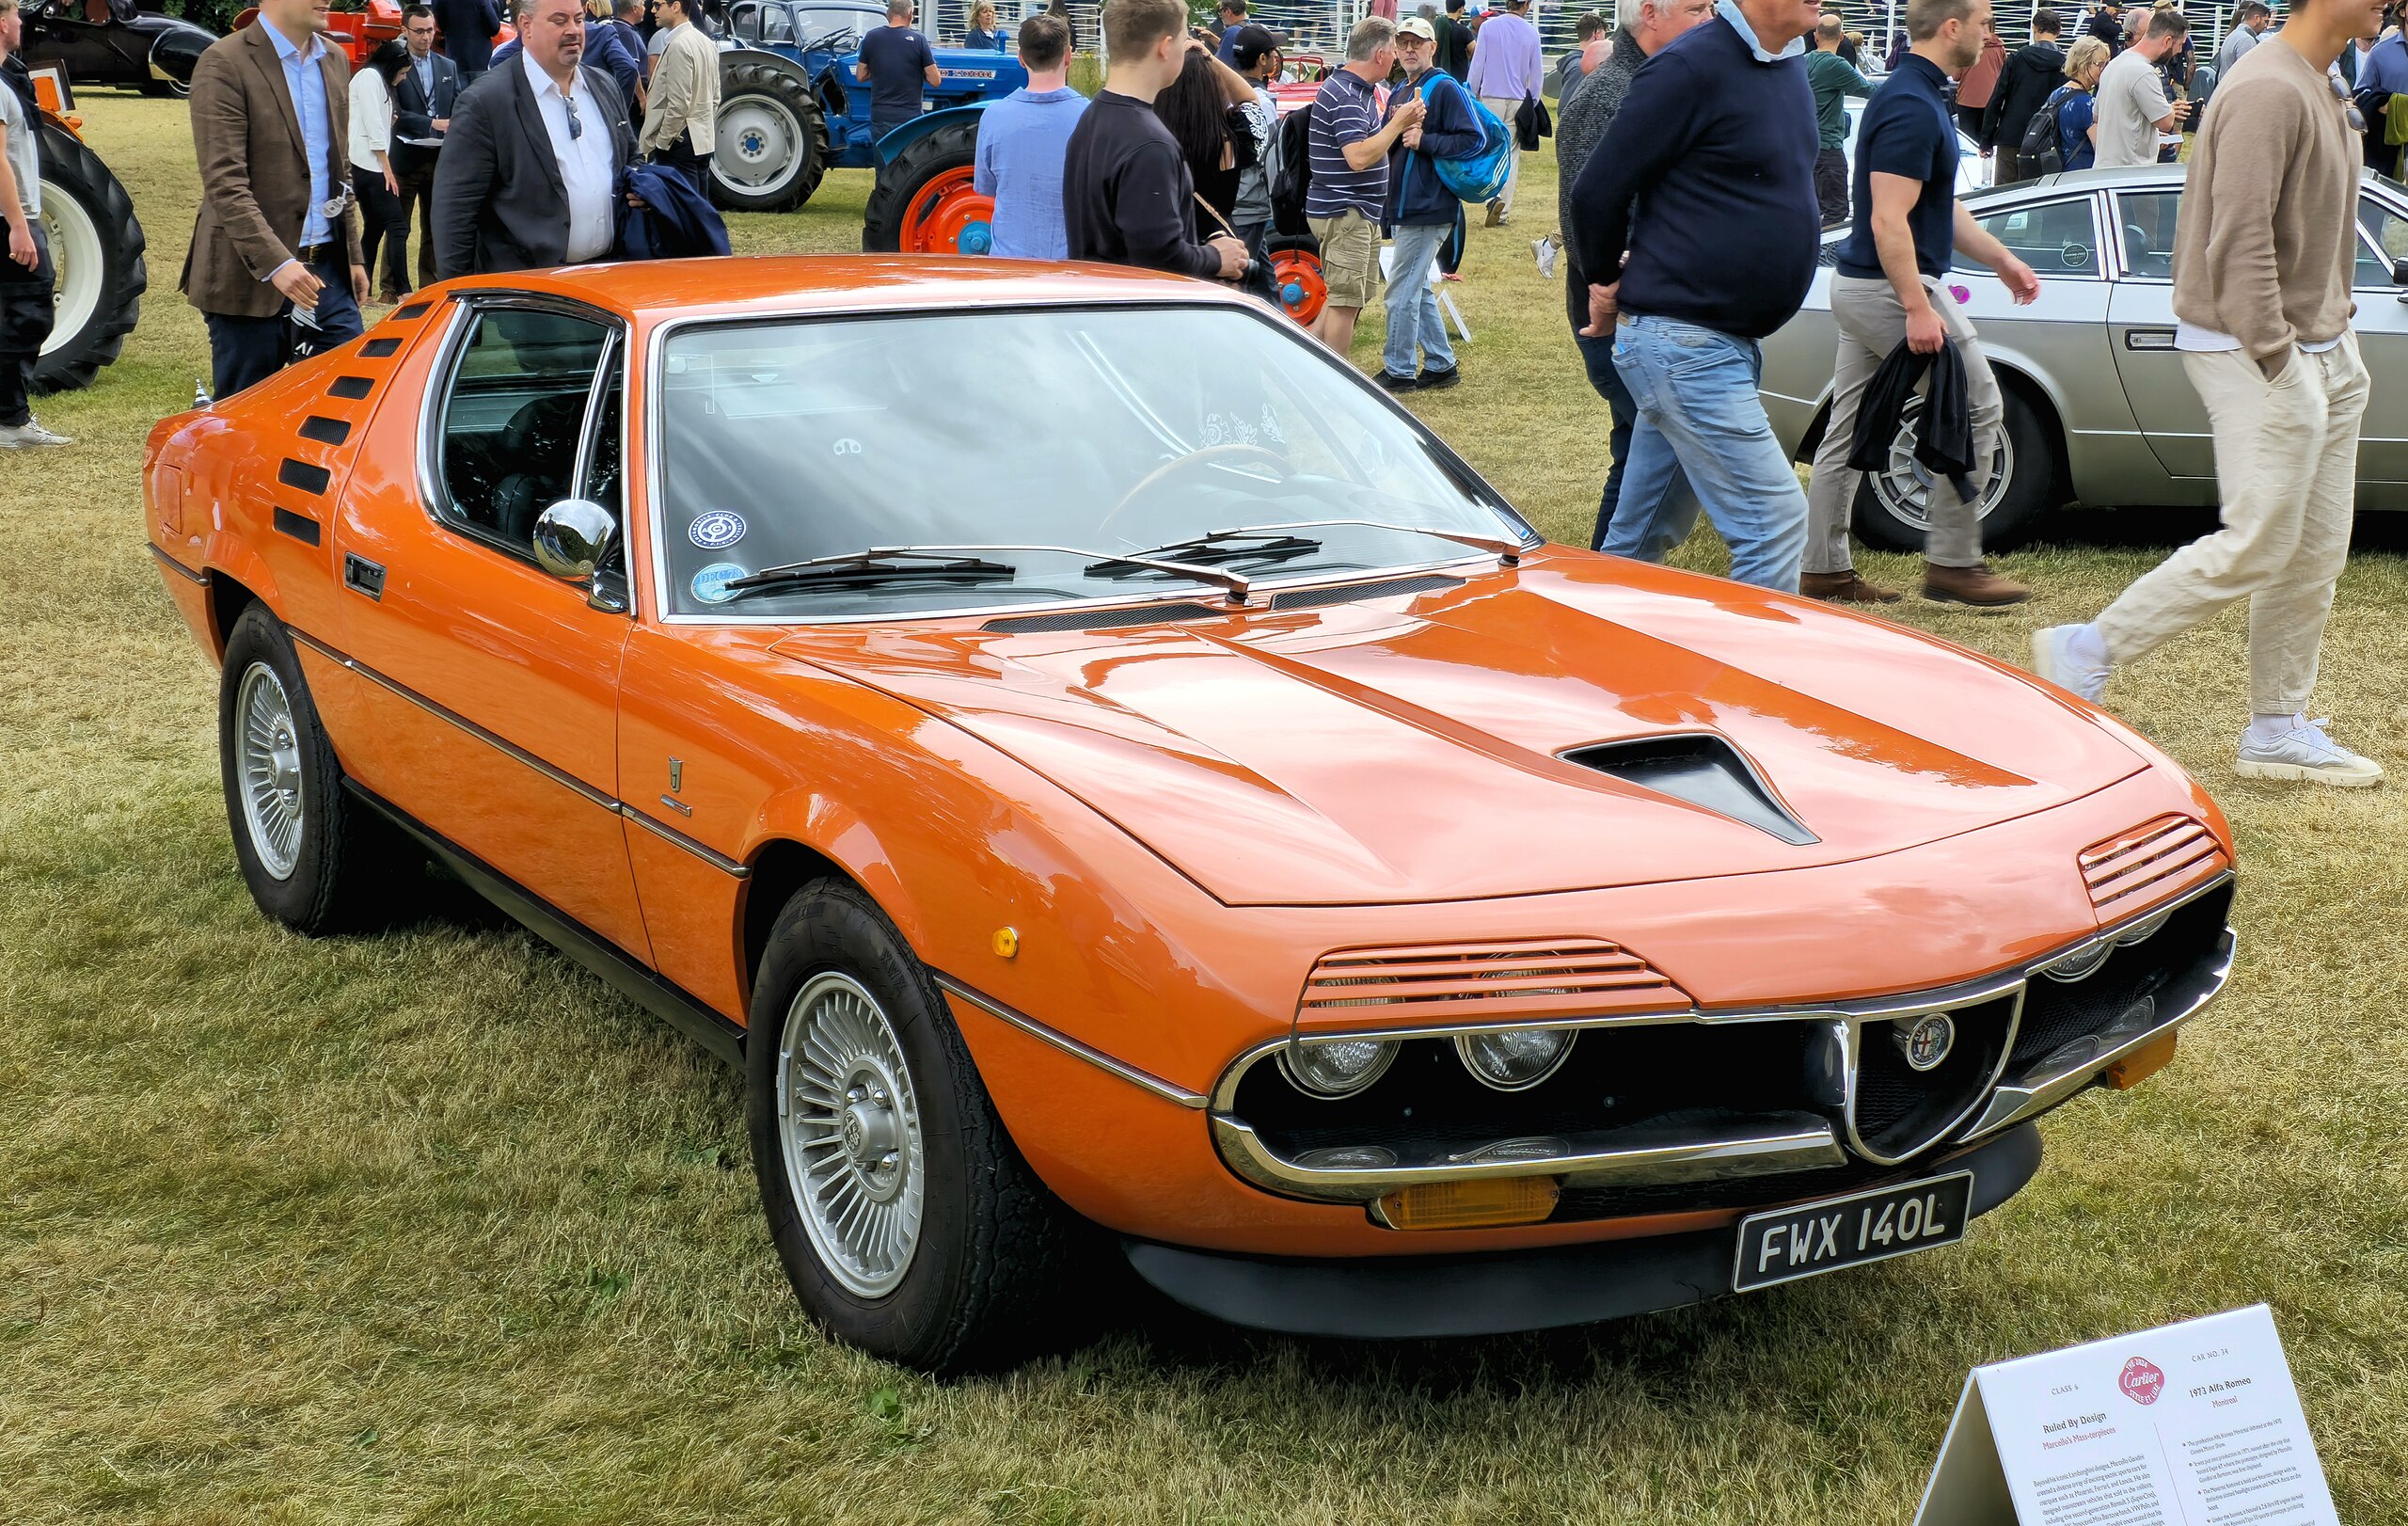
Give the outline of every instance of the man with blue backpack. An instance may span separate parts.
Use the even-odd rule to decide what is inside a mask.
[[[1430,277],[1432,264],[1455,226],[1462,199],[1441,175],[1438,162],[1475,159],[1492,147],[1490,130],[1465,87],[1434,66],[1435,34],[1431,22],[1417,16],[1398,24],[1395,48],[1405,80],[1390,93],[1386,110],[1391,119],[1408,101],[1420,100],[1424,109],[1420,121],[1402,130],[1389,151],[1384,229],[1392,241],[1392,257],[1385,295],[1388,323],[1380,384],[1392,393],[1455,386],[1459,376]]]

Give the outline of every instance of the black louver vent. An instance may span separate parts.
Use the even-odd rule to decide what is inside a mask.
[[[1276,595],[1271,606],[1275,612],[1330,606],[1370,598],[1415,595],[1460,586],[1463,580],[1435,573],[1359,583],[1301,589]]]
[[[1058,613],[998,618],[988,622],[980,628],[998,633],[1039,633],[1129,628],[1225,617],[1230,612],[1215,610],[1191,601],[1138,607],[1062,612]]]
[[[1564,754],[1565,759],[1752,826],[1795,846],[1812,845],[1820,840],[1780,803],[1744,757],[1724,739],[1711,735],[1690,734],[1606,743]]]

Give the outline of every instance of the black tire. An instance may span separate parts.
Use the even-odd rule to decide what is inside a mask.
[[[2065,501],[2059,486],[2064,477],[2054,435],[2013,385],[2003,381],[2004,432],[2008,459],[2005,485],[1982,519],[1982,540],[1985,550],[2004,550],[2027,539],[2042,517]],[[1899,513],[1870,472],[1860,485],[1855,508],[1856,532],[1869,544],[1894,551],[1922,551],[1925,540],[1922,524]]]
[[[784,212],[803,206],[821,183],[829,162],[826,130],[820,107],[804,78],[794,69],[765,60],[777,56],[738,52],[723,55],[721,96],[710,183],[712,201],[722,209],[748,212]],[[789,124],[796,149],[787,161],[791,168],[752,186],[727,177],[727,167],[746,164],[738,118],[748,112],[769,112]]]
[[[147,289],[146,239],[124,187],[98,156],[70,133],[45,122],[39,135],[43,217],[63,283],[95,282],[90,309],[71,333],[64,330],[72,304],[69,291],[60,292],[61,325],[46,342],[34,373],[35,389],[43,392],[87,388],[120,353],[125,337],[138,323],[141,297]],[[98,272],[82,270],[73,250],[62,250],[60,233],[71,215],[87,220],[98,257]]]
[[[342,789],[343,774],[317,712],[290,637],[266,606],[254,602],[239,617],[230,637],[221,671],[220,717],[221,782],[238,864],[254,900],[266,915],[305,935],[318,936],[372,926],[389,911],[396,886],[422,877],[423,857],[415,854],[394,827]],[[246,681],[255,667],[272,676],[289,707],[300,827],[297,847],[288,870],[280,876],[271,868],[245,804],[239,710]],[[401,873],[415,862],[420,874]]]
[[[900,252],[904,214],[927,182],[947,171],[971,167],[975,162],[976,122],[973,119],[946,123],[907,146],[874,188],[865,210],[863,242],[863,252]]]
[[[839,1340],[882,1359],[938,1374],[978,1367],[1017,1355],[1042,1322],[1036,1317],[1057,1297],[1078,1222],[1028,1168],[1001,1123],[966,1047],[927,970],[871,900],[849,882],[827,878],[802,887],[784,907],[769,936],[758,972],[746,1043],[748,1131],[762,1201],[781,1261],[805,1310]],[[847,1287],[816,1248],[789,1178],[780,1120],[780,1077],[799,997],[815,982],[831,976],[848,978],[881,1009],[900,1049],[920,1123],[924,1171],[917,1241],[890,1290],[869,1296]]]

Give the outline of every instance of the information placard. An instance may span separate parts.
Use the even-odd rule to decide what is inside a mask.
[[[2261,1305],[1972,1370],[1917,1514],[1917,1526],[2339,1526],[2271,1312]]]

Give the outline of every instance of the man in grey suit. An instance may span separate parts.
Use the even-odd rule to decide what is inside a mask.
[[[582,66],[585,15],[578,0],[516,0],[521,52],[461,93],[438,163],[435,190],[435,241],[439,277],[502,272],[607,260],[614,244],[621,176],[631,156],[634,135],[624,99],[608,73]]]

